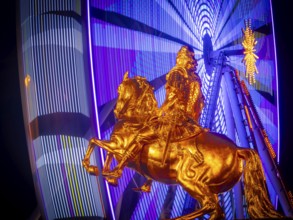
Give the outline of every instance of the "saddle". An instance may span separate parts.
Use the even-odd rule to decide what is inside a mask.
[[[167,157],[167,153],[169,149],[169,145],[175,143],[190,139],[196,137],[203,132],[207,132],[209,130],[194,123],[183,122],[182,124],[177,124],[173,125],[169,123],[165,124],[161,124],[160,130],[159,128],[157,132],[157,133],[162,144],[161,145],[163,149],[163,155],[162,166],[164,166]],[[198,150],[196,143],[195,143],[185,149],[188,150],[188,151],[198,164],[201,164],[204,160],[202,153]]]

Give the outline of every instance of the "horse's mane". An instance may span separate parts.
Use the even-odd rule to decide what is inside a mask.
[[[154,89],[146,79],[146,78],[140,76],[136,76],[132,78],[130,78],[127,80],[129,84],[132,88],[134,90],[132,90],[134,94],[132,99],[129,103],[128,108],[132,109],[135,114],[139,114],[141,116],[149,116],[155,112],[158,108],[156,99],[153,91]]]

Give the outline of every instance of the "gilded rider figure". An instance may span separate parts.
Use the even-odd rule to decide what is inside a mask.
[[[126,153],[118,165],[111,171],[104,172],[103,175],[118,179],[121,176],[123,169],[141,150],[144,143],[149,143],[153,140],[159,140],[165,144],[162,145],[164,154],[162,164],[164,166],[169,143],[174,142],[197,135],[206,130],[197,123],[204,105],[204,97],[201,91],[201,82],[199,76],[195,73],[196,69],[197,63],[194,57],[194,53],[192,49],[184,45],[178,52],[175,65],[166,76],[166,99],[159,111],[150,113],[149,119],[142,122],[137,121],[136,123],[132,124],[131,120],[129,124],[129,128],[133,127],[137,128],[132,131],[138,133],[132,141],[125,146],[126,150]],[[203,155],[198,151],[197,147],[188,149],[199,166],[203,161]]]
[[[169,142],[174,142],[193,136],[195,136],[206,130],[200,126],[198,122],[204,105],[204,97],[201,90],[201,81],[199,77],[196,73],[197,62],[194,57],[193,49],[187,46],[182,46],[178,53],[176,60],[176,65],[169,72],[166,77],[166,98],[160,110],[159,120],[162,120],[165,127],[170,127],[161,130],[165,131],[164,138],[166,142],[164,152],[163,165],[165,161]],[[203,155],[197,150],[199,149],[193,147],[191,152],[196,160],[200,165],[203,161]]]

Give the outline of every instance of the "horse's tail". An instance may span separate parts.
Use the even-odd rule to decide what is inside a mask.
[[[254,219],[263,218],[280,218],[284,217],[274,210],[274,208],[269,199],[268,194],[266,187],[266,183],[263,168],[259,157],[255,150],[249,149],[239,149],[239,154],[246,160],[246,164],[244,170],[244,190],[247,203],[248,207],[248,213],[250,217]]]

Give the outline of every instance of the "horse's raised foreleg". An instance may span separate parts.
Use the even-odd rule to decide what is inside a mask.
[[[91,140],[88,145],[88,147],[85,155],[83,161],[82,159],[82,164],[83,166],[86,170],[88,172],[92,175],[96,175],[96,177],[99,173],[98,168],[97,166],[90,165],[90,157],[94,149],[95,145],[94,146],[91,142]]]
[[[93,175],[97,175],[99,174],[98,167],[96,166],[90,165],[90,157],[93,151],[95,146],[98,146],[106,150],[107,152],[112,153],[117,153],[117,146],[116,142],[112,141],[106,141],[100,140],[96,138],[92,138],[89,142],[87,151],[86,152],[85,156],[82,162],[82,164],[87,171],[88,172]],[[121,154],[119,151],[118,154]]]
[[[92,138],[90,141],[90,145],[98,146],[102,148],[108,152],[109,153],[111,153],[117,156],[119,156],[121,157],[124,151],[121,145],[120,147],[119,144],[115,142],[117,141],[107,140],[100,140],[96,138]]]
[[[102,173],[106,173],[110,171],[110,166],[113,159],[113,154],[108,152],[106,158],[102,172]],[[117,186],[118,185],[118,181],[117,178],[113,178],[105,177],[106,181],[113,186]]]
[[[108,152],[107,153],[107,154],[103,169],[102,173],[103,172],[108,172],[110,170],[110,166],[113,158],[113,154]]]

